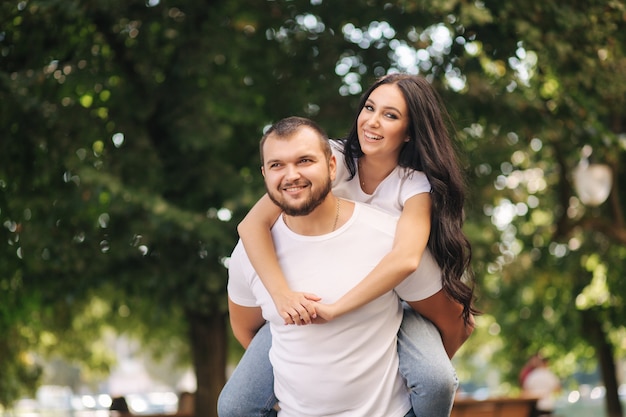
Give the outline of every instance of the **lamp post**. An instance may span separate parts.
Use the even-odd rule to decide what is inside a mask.
[[[599,365],[606,391],[605,407],[608,416],[623,416],[622,407],[618,394],[618,385],[613,348],[607,334],[603,329],[602,316],[598,315],[598,308],[580,308],[583,325],[587,338],[595,348],[599,359]],[[589,163],[589,157],[593,151],[590,145],[584,145],[581,160],[571,173],[575,190],[580,200],[585,206],[596,207],[604,203],[611,193],[613,182],[613,173],[611,167],[605,164]]]
[[[583,149],[583,155],[580,162],[572,172],[573,176],[574,187],[582,203],[587,206],[596,207],[605,202],[611,192],[613,179],[611,168],[607,165],[603,164],[595,164],[590,163],[588,157],[592,153],[590,145],[586,145]]]

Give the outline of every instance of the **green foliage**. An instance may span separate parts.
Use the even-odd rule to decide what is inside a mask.
[[[29,355],[62,352],[85,363],[98,372],[106,372],[111,358],[89,346],[109,326],[143,336],[147,340],[172,340],[158,347],[189,355],[181,340],[187,336],[186,314],[216,316],[226,311],[224,262],[236,240],[235,225],[262,192],[257,143],[265,125],[292,113],[317,119],[334,138],[347,133],[358,96],[374,78],[390,71],[418,72],[429,78],[442,94],[456,122],[470,187],[466,224],[473,246],[480,307],[485,313],[460,359],[483,359],[505,371],[510,390],[525,358],[539,348],[559,359],[555,364],[563,376],[593,361],[582,314],[589,310],[600,316],[618,354],[624,351],[624,263],[626,240],[622,191],[626,124],[621,110],[626,99],[625,12],[623,2],[598,0],[582,2],[529,1],[522,8],[515,1],[355,1],[348,4],[326,1],[241,1],[16,0],[0,3],[0,254],[0,366],[3,370],[0,402],[5,404],[36,382],[39,371]],[[616,183],[607,204],[586,208],[574,192],[571,175],[585,145],[591,146],[593,160],[611,165]],[[70,334],[84,343],[64,344]],[[480,360],[465,368],[479,370]]]

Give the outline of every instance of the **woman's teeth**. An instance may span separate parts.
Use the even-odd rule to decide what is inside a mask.
[[[369,139],[371,140],[375,140],[377,141],[382,139],[383,138],[382,136],[374,135],[366,133],[364,133],[364,136]]]

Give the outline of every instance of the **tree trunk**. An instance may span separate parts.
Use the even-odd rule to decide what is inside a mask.
[[[607,417],[623,417],[623,412],[622,405],[619,399],[615,360],[613,354],[613,348],[609,341],[602,327],[602,322],[598,319],[596,311],[591,310],[582,310],[583,318],[583,322],[586,330],[584,334],[588,334],[590,342],[594,345],[599,362],[603,381],[606,390],[605,405]]]
[[[187,312],[190,329],[190,338],[193,360],[197,381],[197,389],[195,397],[195,416],[200,417],[217,417],[217,400],[220,392],[226,381],[225,369],[226,365],[227,336],[226,319],[225,314],[220,313],[208,316],[191,312]]]

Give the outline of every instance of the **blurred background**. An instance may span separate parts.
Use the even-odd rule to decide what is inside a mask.
[[[455,122],[457,143],[467,175],[466,231],[473,245],[478,299],[477,329],[454,360],[461,383],[460,394],[476,398],[519,395],[518,374],[529,357],[540,351],[564,385],[556,409],[563,416],[623,417],[626,337],[626,187],[626,7],[623,1],[489,0],[355,0],[347,3],[318,0],[5,0],[0,3],[0,416],[106,415],[113,396],[125,395],[134,414],[175,413],[182,392],[194,392],[197,416],[214,416],[217,395],[242,352],[228,332],[225,265],[237,239],[236,224],[263,192],[257,143],[265,126],[289,114],[311,117],[336,138],[347,134],[361,93],[378,77],[393,71],[423,75],[439,90]]]

